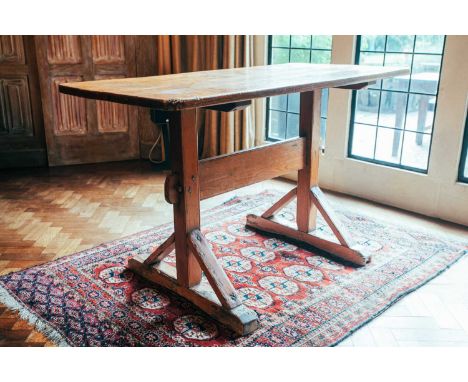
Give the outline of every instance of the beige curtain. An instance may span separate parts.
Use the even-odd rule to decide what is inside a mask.
[[[243,67],[252,66],[254,62],[254,36],[230,35],[232,36],[157,36],[157,74],[168,74],[204,70]],[[253,147],[255,143],[255,137],[260,133],[256,132],[255,113],[255,102],[248,109],[227,113],[199,110],[197,116],[201,144],[200,153],[203,158],[224,154]]]

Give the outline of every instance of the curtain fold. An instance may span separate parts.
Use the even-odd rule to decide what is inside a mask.
[[[165,35],[156,37],[157,49],[157,75],[206,70],[254,66],[254,36],[235,35],[221,36],[215,35],[193,36],[174,36]],[[256,130],[255,115],[255,101],[252,106],[240,111],[226,113],[211,111],[198,110],[197,117],[197,122],[199,129],[200,155],[203,158],[215,156],[253,147],[255,143],[255,137],[259,135]]]

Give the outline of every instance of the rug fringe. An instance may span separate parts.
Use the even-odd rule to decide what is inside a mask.
[[[45,322],[39,317],[33,313],[27,308],[22,305],[22,303],[17,300],[9,293],[7,289],[0,285],[0,302],[8,308],[19,314],[20,318],[24,320],[33,325],[35,329],[43,334],[58,346],[65,347],[70,346],[64,337],[55,329],[49,324]]]

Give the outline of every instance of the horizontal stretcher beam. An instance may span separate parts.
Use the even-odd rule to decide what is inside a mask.
[[[296,138],[230,154],[202,160],[199,163],[200,185],[200,199],[204,199],[259,182],[271,179],[304,168],[304,160],[305,138]]]

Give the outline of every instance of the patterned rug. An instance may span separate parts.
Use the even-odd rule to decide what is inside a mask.
[[[246,304],[258,313],[261,327],[252,334],[241,338],[213,321],[188,302],[139,278],[125,268],[128,257],[139,252],[148,252],[171,233],[172,225],[168,224],[65,257],[57,261],[0,277],[0,301],[13,309],[60,345],[84,346],[333,346],[383,311],[398,299],[429,281],[467,253],[467,243],[458,243],[382,222],[341,209],[338,214],[362,249],[372,254],[372,263],[362,268],[356,268],[328,259],[323,253],[298,248],[294,245],[250,231],[244,225],[246,213],[262,213],[282,195],[275,191],[267,191],[262,194],[233,199],[202,214],[203,229],[221,263]],[[319,216],[316,235],[331,239],[335,237]],[[293,203],[276,218],[291,225],[294,207]],[[171,264],[175,262],[173,254],[163,260]]]

